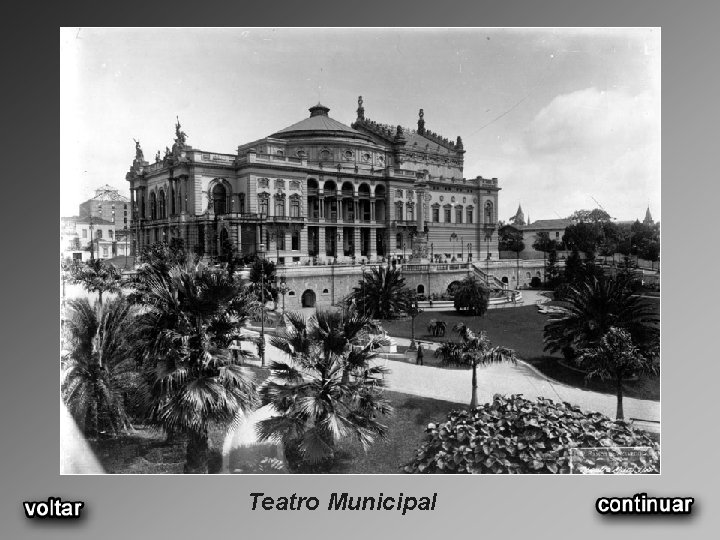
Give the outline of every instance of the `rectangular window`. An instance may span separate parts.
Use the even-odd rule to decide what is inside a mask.
[[[467,223],[472,224],[473,222],[473,210],[472,208],[468,208],[467,211],[466,216],[467,214]]]
[[[259,200],[259,213],[267,216],[268,214],[268,199],[264,198]]]
[[[451,223],[451,209],[449,208],[445,208],[444,211],[444,221],[447,223]]]
[[[557,232],[555,234],[556,239],[558,239],[559,241],[560,234],[561,233]]]
[[[102,231],[101,229],[98,229],[96,234],[96,238],[101,239],[103,238]]]
[[[109,230],[108,233],[110,239],[113,239],[113,231],[111,230]]]
[[[280,250],[285,250],[285,235],[283,234],[278,234],[277,237],[277,249]]]
[[[408,206],[407,211],[407,220],[410,221],[414,221],[414,207],[412,206]]]
[[[458,207],[457,209],[456,207],[456,223],[462,223],[463,221],[463,214],[462,207]]]
[[[87,238],[87,229],[82,229],[82,238]]]
[[[300,215],[300,201],[297,199],[292,199],[291,201],[290,214],[291,217],[299,217]]]
[[[294,251],[300,250],[300,232],[295,230],[292,234],[291,239],[291,249]]]
[[[102,249],[103,257],[108,257],[108,247],[106,246],[105,245]]]
[[[439,221],[439,209],[437,208],[433,208],[432,211],[432,221],[436,223],[440,222]]]

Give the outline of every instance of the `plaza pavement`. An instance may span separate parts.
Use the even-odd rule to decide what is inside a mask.
[[[516,365],[505,363],[478,368],[478,398],[481,403],[491,401],[494,394],[521,394],[528,399],[543,397],[576,405],[589,412],[598,411],[614,419],[616,412],[616,396],[583,389],[564,384],[549,378],[525,362],[519,361]],[[471,397],[471,371],[467,369],[415,365],[413,352],[408,360],[379,360],[391,371],[385,376],[389,390],[425,397],[468,404]],[[632,418],[651,422],[645,428],[659,431],[659,425],[652,425],[660,420],[660,402],[625,397],[623,403],[626,420]],[[273,360],[284,360],[285,354],[271,345],[266,335],[266,359],[268,363]],[[426,358],[431,357],[439,344],[430,342],[423,342]],[[404,338],[392,338],[401,346],[408,346],[411,340]]]

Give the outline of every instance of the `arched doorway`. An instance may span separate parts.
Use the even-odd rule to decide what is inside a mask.
[[[316,295],[314,291],[310,289],[306,289],[308,290],[304,291],[301,297],[301,305],[303,308],[307,307],[311,308],[316,306]]]
[[[508,278],[507,276],[503,276],[501,279],[501,280],[504,284],[508,284],[509,283]]]
[[[423,284],[419,284],[417,287],[417,293],[420,294],[424,294],[425,292],[425,288]]]

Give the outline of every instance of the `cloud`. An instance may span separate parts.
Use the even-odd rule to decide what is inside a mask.
[[[516,139],[503,145],[501,159],[489,164],[501,179],[506,203],[501,200],[502,212],[512,214],[518,201],[522,201],[524,209],[535,219],[548,219],[571,214],[575,209],[595,207],[594,196],[611,215],[620,219],[642,218],[648,202],[659,217],[660,207],[660,124],[659,101],[649,92],[634,95],[619,91],[604,91],[593,87],[557,96],[540,110]]]

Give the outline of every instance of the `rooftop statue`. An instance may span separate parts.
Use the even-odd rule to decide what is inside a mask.
[[[140,142],[137,140],[133,139],[135,143],[135,149],[136,153],[135,160],[138,161],[143,161],[144,159],[144,155],[142,150],[140,146]]]

